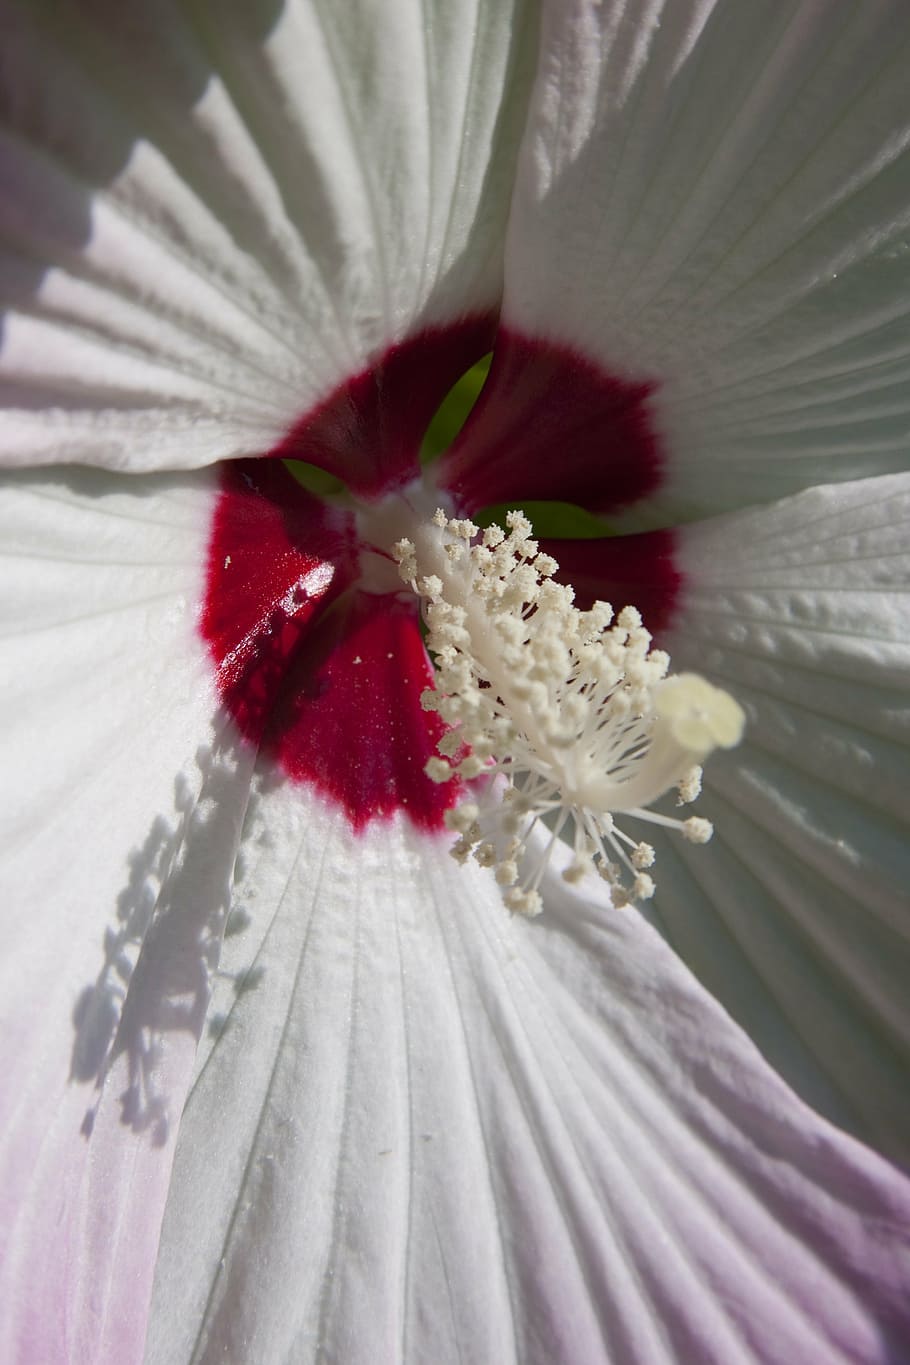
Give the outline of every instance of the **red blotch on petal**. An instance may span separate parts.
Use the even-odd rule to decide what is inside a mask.
[[[216,506],[210,542],[206,595],[201,617],[201,629],[216,668],[216,679],[221,698],[245,738],[259,742],[294,652],[307,625],[352,581],[355,566],[352,518],[327,507],[301,488],[282,464],[264,460],[244,460],[222,468],[222,490]]]
[[[272,455],[309,462],[341,479],[353,493],[369,499],[391,492],[419,475],[419,451],[429,423],[443,399],[465,371],[492,348],[496,321],[489,317],[471,317],[443,328],[430,329],[389,348],[371,367],[345,381],[332,395],[298,422]]]
[[[292,778],[311,783],[344,808],[355,829],[378,817],[388,817],[401,809],[419,828],[440,829],[445,811],[456,797],[452,784],[435,784],[424,775],[424,764],[434,753],[443,727],[437,716],[422,709],[419,695],[432,684],[432,673],[421,636],[416,605],[395,596],[352,592],[334,607],[307,638],[290,668],[285,689],[264,742]]]
[[[641,613],[645,626],[656,637],[671,626],[683,583],[683,576],[677,566],[675,535],[670,529],[601,539],[570,540],[566,539],[541,539],[540,548],[555,558],[560,567],[557,579],[574,587],[576,605],[585,610],[597,599],[609,601],[617,612],[627,605],[635,606]]]
[[[634,381],[612,375],[570,348],[513,334],[504,329],[499,332],[488,380],[458,439],[440,461],[439,484],[453,494],[467,513],[510,501],[551,500],[570,501],[592,512],[615,511],[654,493],[661,483],[663,458],[648,402],[657,384],[648,380]]]
[[[420,693],[433,682],[419,627],[416,601],[368,594],[354,588],[357,563],[353,521],[348,514],[326,506],[301,488],[281,463],[262,458],[225,465],[210,539],[207,588],[200,624],[212,658],[221,699],[244,738],[271,755],[289,779],[311,784],[344,810],[355,829],[401,810],[420,828],[438,829],[456,792],[431,782],[422,771],[442,730],[439,718],[420,707]]]

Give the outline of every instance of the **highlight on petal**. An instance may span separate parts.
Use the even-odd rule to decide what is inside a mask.
[[[159,1260],[148,1350],[150,1363],[221,1359],[545,1363],[559,1361],[668,1365],[690,1360],[736,1365],[786,1361],[884,1362],[910,1329],[900,1237],[910,1212],[910,1185],[882,1161],[811,1114],[777,1079],[744,1036],[640,917],[565,887],[556,868],[544,887],[546,913],[533,923],[505,915],[489,873],[454,867],[444,845],[397,822],[356,835],[327,806],[284,789],[267,792],[246,824],[234,892],[238,931],[227,938],[223,963],[232,976],[220,992],[183,1121]]]
[[[254,745],[260,742],[284,686],[289,662],[302,639],[354,580],[358,567],[353,519],[349,511],[323,503],[303,488],[280,460],[248,460],[222,465],[217,473],[218,495],[213,505],[206,557],[205,590],[198,623],[208,647],[219,693],[241,734]]]
[[[774,504],[677,529],[677,557],[683,581],[677,615],[662,639],[679,667],[696,667],[742,702],[748,717],[743,745],[709,764],[698,810],[715,823],[715,840],[695,856],[659,836],[655,840],[663,874],[654,906],[655,921],[676,950],[744,1027],[784,1077],[820,1110],[898,1161],[910,1161],[910,1019],[907,984],[910,974],[910,840],[907,774],[910,769],[910,475],[902,474],[815,489]]]
[[[319,4],[304,0],[222,3],[217,12],[164,0],[138,5],[105,0],[55,6],[12,0],[3,7],[4,68],[0,104],[0,157],[6,189],[0,211],[5,317],[0,392],[8,412],[0,434],[0,459],[17,464],[71,460],[128,469],[191,467],[275,447],[299,420],[390,346],[417,332],[498,309],[504,224],[536,52],[533,6],[525,0]]]
[[[859,5],[817,5],[808,0],[773,6],[744,6],[736,0],[660,0],[647,4],[600,4],[593,0],[545,0],[540,63],[510,218],[503,311],[504,324],[528,344],[562,346],[630,386],[649,384],[646,418],[660,438],[662,486],[640,514],[654,524],[779,497],[815,483],[847,480],[903,468],[910,411],[910,260],[906,248],[908,206],[910,10],[901,0]],[[629,484],[628,458],[606,441],[591,477],[607,486],[611,469],[619,491]],[[507,387],[487,394],[488,407],[509,406]]]
[[[346,508],[324,504],[303,489],[280,461],[251,459],[223,465],[207,553],[207,581],[200,619],[220,697],[243,738],[269,755],[281,776],[313,786],[343,810],[356,828],[401,809],[422,829],[442,828],[443,814],[454,798],[426,778],[424,768],[443,729],[440,720],[424,711],[419,698],[432,679],[415,601],[401,601],[387,548],[384,552],[391,592],[366,583],[375,548],[359,539],[354,514]]]
[[[0,1359],[11,1361],[135,1361],[140,1359],[158,1237],[179,1116],[207,1006],[254,750],[239,749],[214,689],[195,619],[215,487],[210,475],[138,479],[116,487],[108,475],[83,470],[41,477],[6,476],[0,500],[5,705],[0,733],[0,763],[9,791],[0,816],[0,919],[0,1025],[4,1063],[0,1083]]]

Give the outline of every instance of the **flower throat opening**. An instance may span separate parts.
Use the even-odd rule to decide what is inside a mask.
[[[610,604],[598,601],[587,612],[575,608],[573,589],[553,581],[557,561],[540,551],[528,519],[516,510],[506,516],[508,533],[496,524],[483,530],[468,520],[451,519],[440,508],[429,522],[393,546],[401,577],[422,600],[437,680],[420,698],[425,709],[439,714],[447,728],[425,770],[438,783],[459,779],[471,785],[471,796],[448,811],[445,823],[459,834],[452,856],[493,868],[508,909],[530,916],[541,912],[539,885],[556,840],[565,836],[575,853],[563,876],[571,882],[596,872],[610,884],[614,904],[652,897],[654,849],[616,824],[615,816],[670,827],[694,843],[705,843],[713,834],[710,822],[694,816],[681,821],[648,808],[674,786],[681,804],[694,800],[700,789],[702,763],[714,749],[736,746],[743,732],[744,714],[734,699],[696,674],[668,675],[669,655],[655,648],[636,608],[627,605],[615,615]],[[544,819],[550,836],[538,856],[529,853],[529,837]]]

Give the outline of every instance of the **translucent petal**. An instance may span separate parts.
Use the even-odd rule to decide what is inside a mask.
[[[663,485],[647,508],[651,524],[777,497],[809,485],[900,469],[905,464],[910,403],[910,258],[907,251],[910,140],[906,80],[910,50],[910,10],[899,0],[831,7],[800,0],[774,6],[744,6],[735,0],[668,0],[600,5],[587,0],[554,0],[544,6],[541,62],[510,221],[503,319],[512,331],[573,347],[618,379],[655,386],[648,406],[664,447]],[[620,487],[630,476],[620,462]]]
[[[5,700],[0,745],[5,790],[0,817],[0,1033],[3,1039],[0,1128],[0,1356],[5,1360],[134,1361],[140,1353],[176,1126],[204,1018],[238,832],[249,791],[250,755],[237,751],[217,704],[194,617],[215,490],[208,476],[137,480],[115,492],[107,475],[82,471],[43,479],[7,476],[0,500],[2,647]]]
[[[815,489],[777,504],[682,528],[677,532],[677,562],[683,579],[679,614],[665,639],[676,667],[696,667],[735,695],[748,711],[746,738],[740,749],[711,759],[698,812],[715,822],[715,839],[706,849],[660,847],[655,908],[668,939],[783,1073],[811,1102],[895,1158],[910,1156],[910,1104],[906,1082],[910,1043],[906,982],[910,971],[908,745],[910,734],[910,474]]]
[[[77,7],[22,2],[3,5],[4,58],[0,160],[7,189],[0,212],[0,287],[9,306],[3,333],[3,398],[9,410],[0,437],[0,456],[13,464],[73,460],[131,469],[199,466],[219,457],[268,450],[306,412],[384,347],[420,329],[499,307],[503,226],[533,55],[535,30],[523,3],[397,1],[386,5],[269,0],[209,6],[164,0],[138,6],[98,0]]]
[[[550,877],[544,915],[533,923],[506,915],[489,874],[455,867],[442,844],[393,824],[353,837],[325,807],[267,792],[244,829],[243,866],[233,889],[238,932],[226,941],[224,983],[183,1122],[158,1269],[148,1357],[151,1362],[216,1359],[387,1361],[615,1362],[666,1365],[686,1359],[729,1365],[784,1360],[879,1361],[907,1324],[896,1228],[909,1211],[910,1187],[884,1163],[816,1118],[779,1082],[748,1041],[637,914],[612,911],[602,894],[586,901]]]

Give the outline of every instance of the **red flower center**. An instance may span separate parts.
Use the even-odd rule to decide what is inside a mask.
[[[360,542],[356,512],[420,479],[419,445],[435,410],[461,374],[491,346],[490,320],[471,319],[447,329],[435,329],[394,347],[298,422],[281,445],[266,456],[225,465],[213,522],[201,628],[214,664],[220,696],[245,741],[259,745],[289,779],[310,784],[345,812],[355,829],[401,810],[418,828],[438,829],[455,793],[426,779],[423,765],[436,750],[440,721],[419,704],[433,674],[422,642],[416,601],[365,571],[377,548]],[[485,390],[460,436],[434,469],[435,483],[458,511],[474,514],[489,504],[548,498],[578,503],[588,511],[613,510],[654,493],[661,480],[662,458],[647,404],[655,384],[616,379],[569,350],[500,333]],[[553,551],[582,606],[597,597],[638,605],[652,631],[665,627],[679,588],[671,532],[553,544]],[[289,457],[309,462],[342,479],[352,495],[351,510],[324,503],[303,489],[281,461]]]

